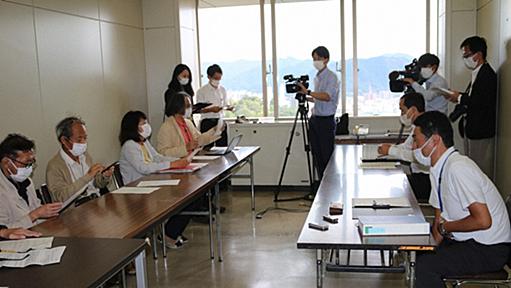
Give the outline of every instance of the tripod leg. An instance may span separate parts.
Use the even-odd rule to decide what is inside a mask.
[[[308,131],[307,112],[305,108],[302,108],[300,112],[302,131],[304,149],[306,153],[307,159],[308,174],[309,178],[311,194],[314,194],[314,190],[313,186],[314,184],[310,158],[310,147]]]

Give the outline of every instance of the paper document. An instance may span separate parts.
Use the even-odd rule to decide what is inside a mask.
[[[162,170],[161,170],[156,173],[190,173],[200,169],[208,164],[209,163],[191,163],[187,166],[182,168],[174,168]]]
[[[437,87],[432,88],[435,90],[437,90],[443,93],[444,94],[453,95],[454,93],[454,92],[448,89]]]
[[[23,268],[32,265],[46,265],[60,263],[63,254],[66,248],[65,246],[61,246],[48,249],[42,249],[32,250],[28,252],[24,253],[6,253],[0,252],[0,267]]]
[[[201,148],[197,148],[195,149],[187,156],[187,160],[188,162],[192,162],[193,157],[199,152],[203,149]]]
[[[137,187],[152,187],[171,186],[175,186],[179,184],[181,180],[177,179],[173,179],[175,180],[160,180],[146,181],[142,181],[137,184]]]
[[[371,208],[375,206],[389,206],[389,208],[397,207],[395,208],[404,207],[412,207],[408,199],[404,197],[395,197],[391,198],[352,198],[352,208]]]
[[[219,118],[217,123],[216,128],[215,135],[217,136],[221,135],[221,134],[223,130],[224,122],[223,118]]]
[[[359,167],[362,169],[379,169],[388,170],[397,169],[399,165],[399,163],[397,162],[363,162],[359,164]]]
[[[42,237],[40,238],[32,238],[16,240],[0,241],[0,251],[4,251],[27,252],[32,249],[42,249],[51,248],[54,237]]]
[[[119,189],[111,192],[109,193],[116,194],[149,194],[159,189],[159,187],[146,188],[134,187],[123,187]]]
[[[202,155],[198,155],[193,157],[193,160],[200,161],[210,161],[215,160],[221,157],[219,156],[214,156]]]

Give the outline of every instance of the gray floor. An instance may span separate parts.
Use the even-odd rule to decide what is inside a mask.
[[[250,209],[250,192],[223,192],[221,201],[227,209],[226,213],[222,214],[224,258],[222,263],[210,260],[209,254],[208,225],[192,222],[184,233],[191,240],[180,250],[169,250],[167,258],[154,259],[148,254],[148,269],[149,287],[291,287],[315,287],[315,254],[311,251],[297,250],[296,241],[307,214],[306,212],[296,213],[273,211],[265,215],[263,219],[256,220]],[[332,273],[327,271],[325,275],[324,287],[406,287],[403,274]],[[271,192],[256,192],[256,212],[273,205]],[[311,203],[296,201],[279,205],[285,207],[308,209],[302,205]],[[134,276],[129,276],[128,281],[129,287],[134,287]],[[378,261],[379,254],[370,255],[369,261]],[[303,195],[303,193],[283,193],[282,198],[294,195]]]

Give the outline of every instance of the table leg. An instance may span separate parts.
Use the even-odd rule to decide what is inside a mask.
[[[216,230],[217,238],[218,252],[217,250],[218,256],[218,261],[221,262],[223,261],[222,244],[222,234],[221,230],[220,211],[220,194],[219,183],[215,183],[215,205],[216,207],[215,212]]]
[[[251,195],[251,203],[252,211],[255,211],[255,198],[254,179],[254,169],[253,160],[253,156],[250,156],[249,160],[250,176]]]
[[[167,255],[166,238],[165,227],[166,221],[161,224],[161,229],[162,247],[162,254],[165,259]]]
[[[410,277],[409,282],[409,286],[410,288],[414,288],[415,286],[415,274],[416,256],[416,251],[411,251],[410,254],[409,269]]]
[[[211,191],[212,190],[208,191],[208,202],[209,216],[208,214],[209,220],[209,231],[210,251],[210,255],[211,259],[214,259],[214,252],[213,233],[213,221],[212,217],[213,213],[212,208],[212,195]]]
[[[120,280],[119,278],[120,282],[120,285],[118,285],[122,288],[126,288],[127,287],[126,284],[127,283],[126,278],[126,270],[127,269],[123,268],[120,273],[120,278],[119,276]]]
[[[316,254],[317,258],[317,287],[320,288],[322,287],[323,283],[322,284],[323,280],[323,252],[321,249],[317,249],[316,251],[317,255]]]
[[[145,249],[140,252],[140,254],[135,258],[136,276],[137,284],[137,288],[143,288],[148,287],[147,279],[146,260]]]
[[[152,232],[152,250],[153,258],[156,259],[158,258],[157,249],[157,230],[155,227]]]

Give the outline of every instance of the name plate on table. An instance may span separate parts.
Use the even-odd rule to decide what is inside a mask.
[[[362,236],[380,236],[403,235],[429,235],[430,231],[429,223],[420,217],[414,216],[382,216],[378,217],[370,216],[360,216],[358,226],[360,232]]]

